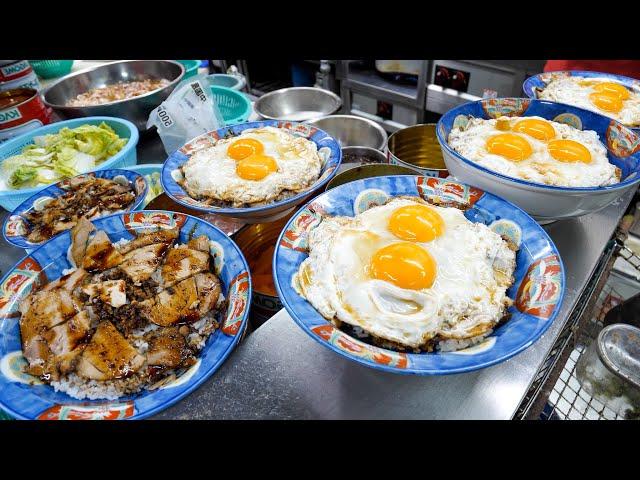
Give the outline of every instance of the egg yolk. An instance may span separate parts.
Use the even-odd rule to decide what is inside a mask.
[[[622,85],[617,83],[611,82],[603,82],[596,85],[593,89],[593,91],[607,94],[610,96],[618,97],[619,99],[624,100],[628,99],[630,95],[628,90]]]
[[[538,119],[526,119],[516,123],[513,128],[513,131],[525,134],[542,141],[547,141],[555,137],[556,133],[552,125],[546,121]]]
[[[389,282],[401,288],[415,290],[429,288],[433,285],[436,275],[436,262],[428,251],[416,244],[408,242],[399,242],[384,247],[375,252],[371,260],[369,271],[372,278]]]
[[[521,161],[529,157],[532,153],[531,145],[521,136],[509,133],[505,133],[492,136],[486,140],[486,150],[490,153],[502,156],[512,161],[516,162]]]
[[[240,178],[248,180],[260,180],[262,179],[271,173],[277,171],[278,166],[275,160],[269,156],[258,154],[260,155],[253,155],[237,162],[236,167],[236,172]]]
[[[571,140],[559,139],[550,141],[547,146],[549,152],[552,157],[558,161],[572,163],[578,162],[587,163],[591,163],[591,153],[585,146],[578,142]]]
[[[622,109],[623,103],[622,99],[619,97],[611,94],[607,92],[593,92],[589,96],[591,103],[601,110],[609,112],[618,112]]]
[[[252,138],[243,138],[231,143],[227,150],[227,155],[234,160],[241,160],[253,155],[262,154],[264,150],[263,144],[259,141]]]
[[[510,129],[510,123],[508,119],[507,119],[500,118],[496,120],[495,128],[498,130],[503,131],[509,131]]]
[[[396,209],[389,218],[388,228],[395,236],[403,240],[422,242],[427,242],[432,240],[441,235],[444,230],[444,222],[442,218],[435,210],[424,205],[409,205]]]

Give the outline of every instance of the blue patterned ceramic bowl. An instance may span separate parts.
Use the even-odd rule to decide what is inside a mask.
[[[535,75],[528,78],[523,82],[523,91],[526,96],[533,99],[538,99],[539,92],[544,89],[551,80],[564,77],[575,76],[590,78],[606,78],[623,85],[630,89],[640,93],[640,80],[615,74],[589,71],[558,71],[546,72]],[[632,127],[636,131],[640,131],[640,127]]]
[[[228,307],[221,320],[221,327],[210,336],[199,356],[197,363],[175,381],[156,390],[123,397],[113,401],[107,400],[80,401],[62,393],[55,392],[53,388],[22,372],[25,362],[21,351],[18,304],[39,281],[53,281],[63,275],[62,271],[71,267],[67,259],[67,250],[70,244],[70,234],[66,232],[50,240],[25,257],[0,280],[0,408],[14,417],[22,419],[103,419],[144,418],[157,413],[175,403],[195,389],[217,370],[239,341],[246,327],[251,295],[251,282],[247,263],[239,248],[221,231],[207,222],[185,214],[163,211],[151,210],[112,215],[93,221],[96,228],[105,231],[113,242],[134,237],[134,232],[151,229],[180,227],[179,243],[183,243],[196,236],[203,235],[216,242],[216,255],[220,260],[216,265],[223,292],[228,301]]]
[[[266,120],[235,125],[223,128],[216,131],[207,133],[195,138],[181,148],[170,155],[164,165],[161,177],[161,182],[166,193],[177,202],[187,207],[204,212],[224,215],[240,219],[248,223],[256,223],[273,220],[282,217],[296,206],[304,202],[313,196],[315,192],[321,191],[326,183],[336,174],[342,159],[341,149],[339,143],[325,132],[311,125],[288,121]],[[304,137],[312,141],[316,144],[321,155],[325,160],[318,180],[308,189],[292,197],[263,206],[244,208],[225,208],[213,207],[200,202],[190,197],[174,179],[174,175],[179,175],[178,167],[184,164],[195,151],[214,145],[221,138],[238,135],[247,129],[267,127],[268,126],[284,129],[295,135]]]
[[[517,354],[532,345],[547,329],[555,319],[562,303],[565,286],[564,269],[557,249],[544,230],[527,214],[508,202],[474,187],[435,177],[405,176],[391,176],[364,179],[345,184],[325,192],[306,205],[292,217],[279,237],[274,256],[273,267],[275,284],[282,303],[298,325],[314,339],[339,354],[369,367],[404,374],[435,375],[468,372],[499,363]],[[307,256],[307,237],[310,230],[319,224],[324,216],[353,216],[396,195],[420,196],[428,201],[435,199],[447,202],[456,202],[469,207],[464,214],[469,220],[486,224],[493,230],[510,238],[519,248],[516,258],[515,283],[508,291],[508,296],[516,301],[509,311],[512,315],[509,321],[499,327],[481,343],[455,352],[444,352],[409,354],[372,346],[348,335],[336,328],[317,312],[310,303],[296,293],[292,285],[292,277]]]
[[[640,178],[640,137],[636,132],[609,118],[588,110],[554,102],[524,98],[498,98],[466,103],[447,112],[437,123],[436,133],[441,146],[447,169],[456,179],[495,194],[519,206],[541,223],[580,216],[600,210],[616,200],[630,189],[636,188]],[[537,116],[550,120],[568,124],[578,129],[595,131],[608,152],[607,156],[610,163],[620,168],[622,173],[620,183],[602,187],[561,187],[545,185],[503,175],[492,171],[460,155],[448,145],[447,139],[452,127],[466,123],[470,117],[489,119],[504,116]]]
[[[36,208],[44,208],[43,203],[66,193],[71,179],[66,179],[39,191],[19,205],[10,215],[6,217],[2,229],[2,233],[6,241],[15,246],[29,250],[33,249],[45,242],[35,243],[28,241],[25,232],[28,232],[28,222],[23,215]],[[128,170],[112,169],[82,174],[72,178],[96,177],[113,180],[118,178],[123,179],[133,186],[136,194],[134,201],[125,211],[130,211],[143,208],[142,204],[148,191],[147,183],[142,175]]]

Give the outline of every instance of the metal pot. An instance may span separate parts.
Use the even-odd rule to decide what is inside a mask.
[[[441,148],[436,135],[436,124],[419,124],[396,131],[389,137],[386,150],[389,163],[410,167],[420,174],[426,176],[446,178],[449,174],[446,168]]]
[[[336,175],[326,186],[326,190],[360,179],[383,176],[398,175],[416,175],[416,171],[411,168],[398,165],[385,164],[367,164],[354,167]]]
[[[342,161],[338,171],[338,173],[365,164],[387,164],[387,159],[384,153],[377,149],[369,147],[355,146],[342,147]]]
[[[128,60],[108,63],[75,72],[63,77],[46,88],[42,93],[46,105],[52,108],[62,119],[92,116],[108,116],[124,118],[134,123],[140,131],[145,131],[148,117],[151,111],[166,99],[183,77],[185,70],[183,65],[173,60]],[[94,106],[76,107],[66,106],[67,102],[92,89],[123,81],[131,81],[145,78],[166,79],[170,81],[168,85],[158,90],[132,98]]]
[[[254,107],[256,113],[265,119],[296,121],[303,122],[335,113],[341,107],[342,102],[339,96],[327,90],[311,87],[292,87],[278,90],[265,94],[256,101]]]
[[[597,338],[591,344],[580,358],[576,367],[576,376],[585,390],[620,415],[625,416],[630,414],[635,417],[640,408],[640,329],[626,324],[613,324],[602,329]]]
[[[387,133],[379,124],[373,121],[362,117],[351,115],[331,115],[308,121],[333,137],[340,143],[341,147],[369,147],[380,150],[384,149],[387,139]]]

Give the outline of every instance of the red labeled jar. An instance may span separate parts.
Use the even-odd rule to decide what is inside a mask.
[[[52,110],[44,104],[38,92],[33,89],[21,88],[4,91],[0,91],[0,143],[34,129],[52,122]]]
[[[3,63],[0,67],[0,83],[13,81],[19,78],[24,77],[32,73],[33,73],[33,69],[27,60],[17,60],[15,61],[8,61],[12,63]]]

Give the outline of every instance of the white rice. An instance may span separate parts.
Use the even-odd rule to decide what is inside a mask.
[[[494,331],[490,330],[483,334],[466,339],[449,339],[436,342],[435,346],[436,350],[443,352],[447,352],[461,350],[480,343]],[[362,339],[370,338],[370,335],[363,329],[357,326],[353,326],[352,329],[353,336]]]
[[[99,399],[106,399],[113,400],[125,395],[137,392],[143,387],[146,381],[144,377],[136,376],[126,379],[104,381],[88,380],[73,373],[56,381],[52,381],[51,385],[56,392],[63,392],[74,398],[94,400]]]
[[[436,344],[436,349],[443,352],[454,351],[463,349],[477,344],[481,342],[494,331],[490,330],[483,334],[473,337],[466,339],[462,339],[458,340],[454,339],[450,339],[441,341]]]
[[[223,293],[221,291],[217,302],[216,303],[216,308],[217,308],[225,301],[225,297]]]
[[[143,354],[147,352],[149,347],[148,342],[141,338],[136,338],[131,341],[140,354]]]
[[[114,247],[119,250],[120,248],[129,243],[130,243],[131,240],[124,238],[123,238],[115,242],[113,242]]]
[[[145,335],[147,333],[158,329],[159,327],[158,325],[151,323],[149,323],[149,324],[142,328],[137,329],[132,332],[133,337],[141,337]]]
[[[70,244],[67,250],[66,254],[66,258],[69,263],[72,267],[75,267],[73,269],[77,268],[77,266],[73,258],[72,257],[71,252],[72,244]]]

